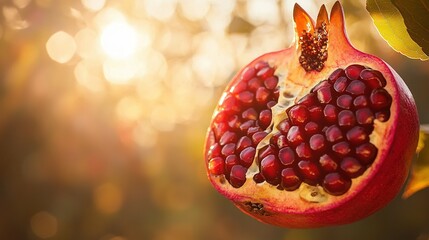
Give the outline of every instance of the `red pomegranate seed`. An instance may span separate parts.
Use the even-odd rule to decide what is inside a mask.
[[[354,178],[360,175],[364,169],[364,167],[360,164],[358,160],[352,157],[346,157],[341,161],[340,166],[340,167],[349,177]]]
[[[278,124],[277,128],[281,133],[286,134],[289,130],[291,126],[290,121],[289,123],[289,119],[285,119],[283,120]]]
[[[331,102],[332,98],[331,90],[330,86],[324,86],[326,87],[321,87],[321,88],[317,90],[317,97],[320,103],[327,103]]]
[[[251,78],[253,79],[249,80],[248,85],[248,89],[253,92],[256,92],[257,89],[261,87],[263,87],[263,83],[257,78]]]
[[[337,69],[333,72],[331,74],[328,78],[329,83],[333,84],[338,78],[344,76],[345,74],[344,70],[340,68]]]
[[[305,132],[309,135],[312,135],[316,133],[320,130],[319,127],[320,126],[316,123],[311,121],[307,123],[304,127]]]
[[[348,80],[349,81],[346,77],[342,77],[338,78],[335,82],[333,86],[335,91],[339,93],[345,92],[344,91],[346,88],[348,84]]]
[[[280,94],[279,91],[279,89],[277,88],[273,91],[272,95],[273,93],[273,98],[276,99],[278,99]]]
[[[316,93],[310,93],[306,95],[299,100],[298,99],[297,104],[301,104],[307,107],[313,106],[313,105],[317,103],[317,97]]]
[[[360,108],[368,106],[368,100],[366,96],[365,95],[362,95],[358,96],[354,99],[353,104],[355,107]]]
[[[376,112],[375,117],[378,120],[382,122],[386,122],[390,117],[390,111],[388,110],[384,110],[386,111],[382,111]]]
[[[350,108],[352,104],[353,100],[352,96],[345,94],[340,96],[337,99],[337,106],[344,109],[350,109]]]
[[[214,122],[214,126],[213,131],[215,135],[216,139],[220,139],[223,135],[223,134],[229,130],[229,128],[227,124],[228,123],[222,122],[218,123]]]
[[[291,108],[290,109],[288,113],[289,118],[292,124],[300,125],[306,123],[309,119],[309,112],[307,108],[303,105],[296,105]]]
[[[237,112],[237,113],[241,111],[241,109],[239,105],[239,101],[233,96],[232,95],[228,95],[222,100],[221,101],[220,106],[220,110],[226,111]]]
[[[305,140],[304,139],[304,138],[301,132],[301,131],[298,126],[292,126],[288,132],[287,135],[287,139],[291,145],[296,146]]]
[[[261,172],[261,173],[267,182],[276,185],[279,183],[280,168],[280,164],[278,160],[274,155],[268,155],[267,157],[263,158],[260,164]]]
[[[298,168],[300,175],[304,178],[303,181],[311,185],[316,185],[320,177],[320,171],[316,164],[312,162],[303,160],[298,163]]]
[[[257,111],[253,108],[250,108],[242,112],[242,118],[248,120],[256,120],[258,119],[258,115]]]
[[[229,143],[222,147],[222,148],[221,152],[223,156],[226,156],[231,155],[235,153],[236,144],[234,143]]]
[[[364,128],[360,126],[356,126],[352,128],[346,133],[347,140],[348,139],[351,144],[355,145],[368,141],[369,138]]]
[[[228,132],[225,132],[222,136],[219,141],[220,145],[222,145],[222,146],[228,143],[236,142],[237,138],[237,137],[236,133],[230,131],[226,131]]]
[[[288,147],[285,147],[281,149],[280,148],[278,156],[280,161],[283,165],[288,166],[293,164],[295,160],[295,154],[292,148]]]
[[[219,175],[224,174],[224,159],[220,157],[215,157],[210,160],[208,164],[208,169],[211,174],[215,175]]]
[[[370,125],[372,124],[374,119],[374,115],[372,111],[368,108],[361,108],[356,111],[356,119],[359,124],[364,125]]]
[[[277,104],[276,101],[270,101],[266,104],[267,108],[271,109],[273,107]]]
[[[244,149],[250,146],[252,146],[252,144],[253,144],[251,139],[247,136],[243,136],[238,140],[237,145],[236,147],[238,151],[242,151]]]
[[[277,143],[278,138],[282,135],[284,135],[280,132],[276,132],[271,136],[270,140],[270,144],[276,145]]]
[[[323,108],[320,106],[313,106],[308,108],[310,116],[310,119],[313,121],[318,122],[322,121],[323,117]]]
[[[341,174],[334,172],[335,173],[330,173],[325,176],[322,185],[326,192],[330,194],[338,196],[343,194],[347,192],[350,189],[351,185],[351,180],[347,177],[341,175]]]
[[[228,174],[232,171],[231,170],[234,165],[238,165],[239,164],[239,160],[237,156],[235,155],[230,155],[226,157],[225,162],[225,169],[227,174]]]
[[[265,180],[261,173],[257,173],[253,176],[253,180],[256,182],[254,183],[261,183],[265,181]]]
[[[364,83],[362,81],[358,80],[353,80],[348,86],[345,91],[351,94],[356,96],[357,95],[364,94],[365,92],[366,87]]]
[[[270,77],[264,80],[264,85],[267,89],[272,90],[276,88],[278,83],[278,79],[277,76],[274,76]]]
[[[267,128],[271,122],[272,118],[272,114],[270,110],[266,109],[264,110],[262,110],[259,115],[259,123],[262,129],[263,128]]]
[[[249,120],[244,122],[239,126],[241,127],[239,127],[241,131],[246,132],[248,131],[248,129],[255,126],[255,122],[257,121],[254,120]]]
[[[267,136],[267,133],[263,131],[258,131],[260,132],[257,132],[252,135],[252,139],[255,145],[259,144],[260,141]]]
[[[298,145],[295,150],[298,157],[304,159],[310,159],[312,156],[312,152],[310,148],[307,143],[302,143]]]
[[[264,68],[269,66],[270,65],[266,62],[261,61],[257,63],[256,63],[254,67],[256,70],[260,70]]]
[[[343,134],[340,128],[336,125],[332,125],[326,129],[325,134],[327,140],[332,143],[337,141],[343,139]]]
[[[269,77],[273,76],[273,75],[275,71],[274,69],[269,67],[264,67],[266,68],[263,68],[257,72],[257,77],[260,77],[261,79],[265,79]]]
[[[346,156],[351,150],[348,142],[343,141],[338,143],[337,143],[332,146],[332,149],[333,151],[337,156],[342,157]]]
[[[234,114],[233,112],[224,110],[219,110],[219,111],[216,115],[214,119],[214,123],[219,124],[225,123],[223,122],[229,117]]]
[[[284,189],[288,191],[292,191],[298,189],[302,182],[293,169],[294,168],[286,168],[281,171],[281,185]]]
[[[366,85],[373,89],[384,87],[386,85],[386,81],[385,79],[380,72],[375,70],[369,69],[365,69],[360,73],[360,77]]]
[[[333,172],[337,170],[338,166],[337,164],[332,157],[327,154],[323,154],[319,159],[319,163],[321,167],[324,172]]]
[[[282,148],[288,146],[288,141],[286,135],[282,135],[280,136],[279,136],[277,140],[277,144],[278,148]]]
[[[232,115],[234,116],[231,116],[227,122],[229,127],[233,129],[236,129],[240,127],[241,123],[239,117],[236,115]]]
[[[242,165],[246,167],[250,167],[253,162],[253,159],[255,155],[256,149],[252,147],[246,147],[240,154],[240,158]]]
[[[277,153],[277,152],[276,148],[272,145],[271,144],[266,146],[265,146],[259,150],[258,155],[259,159],[263,159],[265,157],[269,155],[276,155]]]
[[[256,101],[260,104],[264,104],[265,105],[270,95],[270,91],[268,90],[264,87],[261,87],[257,89],[255,97]]]
[[[241,102],[247,105],[249,105],[253,102],[254,98],[254,94],[252,92],[248,91],[245,91],[238,93],[236,96],[237,99]]]
[[[246,179],[246,175],[247,169],[244,167],[240,165],[235,165],[231,168],[230,177],[230,183],[233,187],[238,188],[242,186],[245,183]]]
[[[356,147],[356,156],[362,164],[367,165],[371,164],[375,159],[378,151],[376,147],[371,143],[368,142]]]
[[[247,67],[242,71],[241,76],[241,80],[245,82],[249,81],[251,78],[255,77],[256,73],[255,69],[252,67]]]
[[[221,156],[221,147],[218,143],[214,143],[210,148],[208,152],[208,156],[209,158],[213,158]]]
[[[371,106],[376,110],[380,110],[385,108],[389,108],[391,104],[392,100],[392,98],[388,92],[384,89],[383,88],[379,88],[372,91],[370,98]]]
[[[338,110],[335,106],[331,104],[327,104],[324,109],[323,112],[325,119],[328,123],[336,123],[337,120]]]
[[[311,92],[316,92],[320,89],[324,87],[329,87],[332,85],[326,80],[322,80],[324,81],[319,82],[317,85],[312,88],[310,92],[313,93]]]
[[[250,136],[251,136],[257,132],[261,131],[261,128],[258,126],[253,126],[255,127],[250,127],[247,132],[247,135]]]
[[[353,65],[349,65],[345,70],[345,73],[348,78],[353,80],[358,79],[359,79],[361,71],[362,71],[366,68],[360,65],[354,64]]]
[[[339,112],[338,117],[338,125],[341,127],[351,127],[355,125],[356,124],[356,120],[353,112],[349,110],[343,110]]]
[[[321,134],[316,134],[312,136],[311,137],[309,141],[310,148],[315,151],[319,151],[324,150],[326,145],[326,141],[325,137]]]
[[[236,94],[240,93],[241,92],[242,92],[247,89],[247,83],[243,81],[239,81],[237,84],[232,87],[231,88],[231,93]]]

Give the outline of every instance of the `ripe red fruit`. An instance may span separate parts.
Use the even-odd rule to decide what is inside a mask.
[[[344,18],[341,4],[336,2],[329,17],[323,5],[315,23],[301,7],[295,4],[294,13],[296,40],[292,47],[281,51],[266,54],[252,61],[235,76],[226,88],[213,117],[206,140],[205,155],[208,177],[217,190],[235,203],[242,211],[263,222],[286,227],[305,228],[349,223],[370,215],[384,206],[395,197],[405,180],[417,144],[419,123],[415,103],[409,90],[398,74],[380,58],[357,51],[349,42],[345,32]]]

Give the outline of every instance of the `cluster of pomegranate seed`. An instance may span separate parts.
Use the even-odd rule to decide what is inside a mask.
[[[226,178],[232,186],[239,187],[243,185],[246,180],[246,173],[248,168],[252,165],[258,143],[268,134],[265,130],[269,127],[272,117],[271,109],[277,102],[279,94],[277,89],[278,81],[278,77],[274,75],[275,69],[271,67],[265,62],[258,62],[253,67],[249,67],[244,70],[240,77],[240,81],[236,82],[224,96],[214,120],[212,128],[216,141],[210,148],[208,155],[209,159],[208,167],[211,174],[218,175],[224,174]]]
[[[392,96],[384,89],[386,81],[380,72],[360,65],[351,65],[344,69],[337,69],[327,79],[320,82],[307,94],[286,110],[288,117],[277,125],[269,144],[259,150],[256,159],[260,171],[252,177],[256,183],[266,182],[279,188],[292,191],[298,188],[302,182],[315,186],[320,185],[331,195],[342,195],[351,187],[351,179],[362,175],[368,166],[375,160],[378,150],[368,139],[374,128],[373,124],[375,119],[384,122],[389,119]],[[224,98],[212,129],[216,139],[209,152],[209,170],[211,174],[218,175],[224,174],[231,185],[237,188],[242,186],[246,180],[246,173],[255,158],[257,144],[268,134],[265,130],[271,122],[271,107],[275,105],[278,98],[277,84],[278,80],[274,73],[274,69],[262,62],[243,72],[241,79]]]

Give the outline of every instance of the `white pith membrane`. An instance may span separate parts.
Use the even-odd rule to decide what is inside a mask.
[[[341,44],[350,47],[349,49],[328,48],[328,58],[323,69],[319,72],[315,71],[306,72],[300,65],[298,60],[300,51],[299,44],[288,49],[272,54],[262,56],[248,65],[252,66],[261,61],[267,61],[271,67],[276,68],[275,74],[279,80],[278,84],[280,95],[277,103],[272,109],[272,122],[265,132],[269,133],[256,147],[255,159],[247,171],[246,176],[247,180],[240,188],[233,188],[223,175],[215,175],[209,174],[209,178],[218,191],[238,204],[248,208],[247,211],[256,214],[267,215],[279,213],[301,213],[318,212],[337,207],[355,196],[368,184],[371,184],[371,180],[383,164],[383,160],[390,149],[389,140],[393,138],[396,125],[398,103],[393,100],[390,109],[390,118],[385,123],[374,119],[374,129],[369,136],[369,141],[377,147],[378,151],[375,160],[359,177],[353,178],[350,189],[344,194],[337,196],[329,194],[319,185],[313,186],[303,182],[298,189],[291,191],[281,190],[265,181],[261,183],[255,183],[253,176],[260,171],[256,159],[260,149],[269,144],[271,137],[278,131],[276,127],[281,120],[288,118],[286,110],[304,96],[309,93],[311,89],[321,81],[327,79],[334,70],[356,64],[382,72],[388,84],[384,87],[393,99],[397,99],[397,88],[394,76],[387,65],[381,60],[375,57],[364,54],[351,47],[345,34],[342,9],[332,10],[330,23],[322,9],[319,17],[328,24],[335,24],[336,28],[328,28],[329,42],[336,42],[347,41],[347,44]],[[312,31],[314,27],[308,28],[308,24],[302,24],[296,27],[299,34],[302,29]],[[302,16],[295,17],[295,21],[300,17],[312,22],[311,18],[304,12]],[[230,90],[234,83],[232,83],[226,88]],[[280,55],[273,58],[274,54]],[[241,75],[241,71],[236,77]]]

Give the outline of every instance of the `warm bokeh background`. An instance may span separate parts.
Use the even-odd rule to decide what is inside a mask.
[[[0,0],[0,239],[10,240],[33,239],[108,240],[163,239],[285,239],[289,240],[324,239],[429,239],[429,190],[424,190],[405,200],[397,198],[383,210],[364,220],[350,225],[310,230],[289,230],[262,224],[244,215],[212,188],[206,177],[202,151],[205,132],[215,105],[226,83],[238,68],[260,54],[288,46],[292,40],[291,12],[295,1],[289,0]],[[389,62],[403,77],[416,97],[422,123],[428,123],[429,63],[408,59],[391,50],[377,33],[366,10],[364,0],[344,2],[351,41],[360,49],[380,56]],[[301,5],[315,17],[321,1],[301,0]],[[333,4],[333,0],[326,0],[329,10]]]

